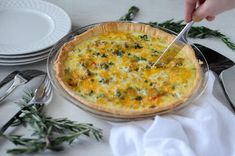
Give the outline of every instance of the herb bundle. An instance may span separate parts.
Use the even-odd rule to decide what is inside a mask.
[[[217,38],[219,39],[227,45],[231,50],[235,51],[235,43],[231,42],[229,38],[225,35],[221,33],[221,32],[217,30],[213,30],[209,28],[202,26],[192,26],[189,32],[188,36],[191,38],[197,38],[201,39],[208,38]],[[175,21],[172,19],[160,23],[156,22],[149,22],[149,23],[151,26],[160,28],[164,30],[165,29],[171,30],[172,31],[178,33],[184,28],[186,24],[182,21],[184,20],[176,21]],[[120,18],[121,21],[132,21],[139,10],[136,6],[132,6],[128,11],[128,13]],[[128,18],[130,17],[130,14],[132,18]]]
[[[22,124],[31,128],[33,132],[30,138],[26,138],[20,135],[8,135],[0,134],[0,136],[5,138],[12,142],[12,143],[16,145],[20,145],[21,147],[8,150],[7,149],[7,153],[16,154],[27,154],[45,151],[46,150],[58,151],[63,150],[63,144],[67,142],[70,144],[76,140],[79,136],[83,135],[94,138],[99,142],[102,138],[102,133],[101,129],[94,128],[92,124],[86,123],[78,123],[69,120],[65,118],[61,118],[57,119],[45,116],[42,111],[43,105],[33,105],[33,106],[23,112],[23,113],[17,121],[11,125],[13,126],[17,126]],[[30,101],[32,97],[32,93],[27,92],[22,99],[18,104],[22,107],[26,106],[29,101]]]

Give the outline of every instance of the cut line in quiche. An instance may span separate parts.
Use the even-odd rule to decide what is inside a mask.
[[[186,102],[193,93],[200,87],[202,78],[202,72],[200,66],[199,61],[195,56],[195,52],[189,45],[185,45],[184,47],[170,63],[164,66],[156,66],[152,69],[151,66],[157,59],[170,42],[173,40],[174,36],[159,29],[143,24],[123,22],[108,22],[97,25],[83,33],[74,37],[71,41],[66,42],[61,48],[54,64],[55,76],[62,88],[71,96],[81,103],[81,105],[98,112],[103,112],[112,116],[127,118],[143,117],[165,111],[173,110]]]

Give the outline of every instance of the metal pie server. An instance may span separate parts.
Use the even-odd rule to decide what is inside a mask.
[[[184,48],[185,44],[189,43],[188,42],[187,39],[187,35],[190,29],[194,23],[194,21],[192,21],[186,24],[186,25],[177,36],[167,47],[156,61],[151,67],[153,68],[155,65],[160,66],[162,66],[168,64],[178,53],[179,52]]]
[[[199,44],[194,44],[203,54],[203,55],[206,59],[210,69],[215,72],[218,76],[222,73],[221,72],[231,67],[235,64],[233,61],[217,52],[209,48]]]
[[[1,102],[9,95],[19,86],[24,84],[28,82],[35,77],[39,76],[40,75],[46,75],[46,73],[42,71],[38,70],[26,70],[22,71],[17,71],[12,73],[5,78],[2,82],[4,82],[1,84],[5,84],[9,82],[13,79],[14,79],[13,83],[12,84],[2,96],[0,96],[0,102]],[[13,76],[14,74],[14,78]]]
[[[232,106],[232,107],[235,112],[235,66],[232,66],[232,67],[225,70],[221,72],[220,77],[219,75],[220,80],[223,85],[223,88],[226,96],[228,100]]]
[[[194,44],[203,54],[207,61],[209,65],[209,67],[213,72],[217,74],[221,83],[220,83],[226,96],[228,101],[235,112],[235,109],[235,68],[235,64],[233,61],[217,52],[211,49],[199,44]]]

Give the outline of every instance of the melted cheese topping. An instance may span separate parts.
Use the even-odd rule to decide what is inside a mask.
[[[139,109],[152,108],[166,106],[170,103],[175,102],[184,97],[187,97],[190,92],[195,80],[196,74],[195,66],[191,60],[186,58],[187,57],[183,50],[166,66],[160,67],[150,68],[167,45],[163,39],[156,37],[152,37],[144,34],[138,33],[119,32],[111,33],[110,32],[97,36],[95,36],[77,45],[71,50],[67,52],[67,57],[64,61],[64,80],[71,90],[81,97],[94,104],[112,108],[121,108],[134,110]]]

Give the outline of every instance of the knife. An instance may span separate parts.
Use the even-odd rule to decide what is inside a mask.
[[[219,78],[220,81],[219,81],[221,85],[227,99],[233,110],[235,111],[235,82],[235,64],[233,61],[217,52],[209,48],[199,44],[194,44],[203,54],[207,61],[210,69],[214,72],[216,73]]]
[[[8,75],[2,80],[0,82],[0,89],[2,87],[9,82],[12,81],[17,74],[21,73],[25,75],[25,73],[28,73],[33,71],[33,75],[31,76],[35,77],[40,75],[45,74],[45,72],[37,70],[25,70],[23,71],[14,71],[12,72]]]

